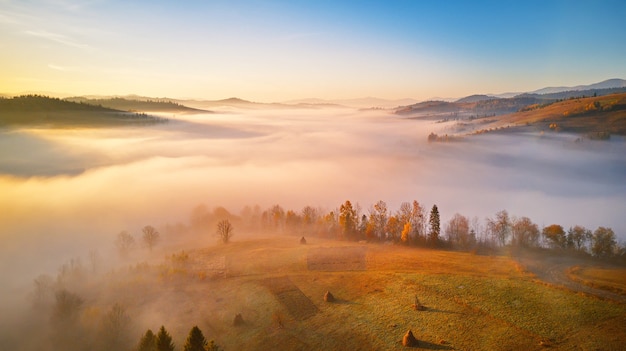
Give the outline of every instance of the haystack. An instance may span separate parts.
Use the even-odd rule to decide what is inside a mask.
[[[234,319],[233,325],[235,326],[239,326],[244,324],[244,322],[243,318],[241,314],[237,314]]]
[[[420,302],[417,296],[415,296],[415,302],[412,306],[412,307],[414,310],[421,311],[426,310],[426,307],[420,303]]]
[[[307,242],[305,238],[306,237],[302,237],[300,240],[300,244],[304,245],[308,243]]]
[[[402,341],[402,345],[408,347],[417,347],[418,345],[418,341],[414,336],[411,330],[408,330],[406,334],[404,336]]]
[[[335,300],[334,296],[328,291],[327,291],[324,296],[324,301],[327,302],[334,302]]]

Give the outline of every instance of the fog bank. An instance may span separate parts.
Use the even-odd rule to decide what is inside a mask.
[[[576,136],[556,134],[481,135],[450,143],[427,143],[429,132],[445,133],[450,124],[397,118],[382,111],[316,110],[240,111],[202,115],[170,116],[170,123],[151,127],[99,129],[29,129],[0,131],[0,236],[3,244],[0,261],[3,277],[13,277],[22,284],[30,284],[35,273],[54,269],[66,259],[95,247],[112,251],[114,236],[122,230],[136,232],[147,223],[156,226],[187,221],[192,208],[202,203],[209,207],[222,206],[236,214],[246,205],[259,205],[263,208],[276,204],[298,211],[307,205],[333,210],[346,200],[360,204],[364,211],[378,200],[386,201],[391,210],[396,210],[401,202],[416,199],[428,208],[437,203],[444,223],[455,213],[483,218],[503,209],[516,216],[527,216],[540,225],[561,224],[566,228],[578,224],[594,229],[599,226],[611,226],[622,241],[626,236],[626,225],[621,217],[626,208],[626,144],[623,140],[575,142]]]

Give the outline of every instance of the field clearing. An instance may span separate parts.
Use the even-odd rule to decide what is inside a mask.
[[[575,266],[566,271],[569,278],[582,284],[596,288],[612,291],[626,296],[626,268],[608,268]]]
[[[271,239],[250,240],[191,251],[188,268],[140,285],[132,282],[124,286],[136,296],[133,314],[142,315],[142,311],[152,311],[148,318],[138,321],[142,326],[156,328],[153,323],[166,323],[178,346],[182,344],[190,326],[197,324],[209,339],[213,339],[226,350],[249,350],[270,349],[293,350],[328,349],[339,350],[402,350],[401,338],[410,328],[420,343],[421,350],[543,350],[548,345],[555,350],[620,350],[626,343],[626,305],[599,299],[538,283],[535,277],[521,270],[514,259],[502,256],[486,256],[398,246],[328,241],[310,238],[307,245],[299,245],[297,237],[276,237]],[[366,268],[337,271],[346,262],[358,262],[364,257]],[[224,274],[211,276],[201,274],[204,269],[221,269],[225,267]],[[425,307],[426,311],[416,311],[412,307],[416,295]],[[336,303],[327,303],[322,299],[327,290],[337,298]],[[233,318],[241,312],[245,323],[234,327]],[[325,257],[328,264],[308,266],[312,257],[317,264]],[[176,303],[160,304],[165,299]]]

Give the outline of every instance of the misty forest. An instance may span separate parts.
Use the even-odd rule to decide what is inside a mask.
[[[451,102],[431,101],[403,106],[349,106],[338,103],[256,103],[239,99],[200,101],[132,97],[56,98],[33,94],[0,99],[0,224],[3,244],[0,250],[0,271],[4,281],[1,287],[0,350],[306,350],[339,349],[392,350],[408,346],[434,350],[517,349],[618,349],[626,343],[626,225],[623,219],[626,195],[626,97],[621,87],[583,91],[527,95],[505,98],[475,96]]]

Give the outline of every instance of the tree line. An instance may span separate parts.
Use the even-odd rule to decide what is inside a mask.
[[[593,230],[577,224],[567,228],[559,224],[552,224],[541,227],[526,216],[512,216],[504,209],[482,220],[477,217],[470,218],[456,212],[446,223],[441,223],[441,215],[436,204],[428,209],[416,200],[402,203],[398,209],[394,211],[382,200],[375,203],[365,211],[359,205],[347,200],[337,208],[327,211],[307,205],[300,210],[286,210],[278,204],[263,210],[258,206],[253,207],[247,206],[242,210],[240,216],[233,215],[221,207],[217,208],[215,213],[206,212],[192,214],[192,224],[205,223],[226,218],[247,230],[262,230],[282,232],[305,236],[317,236],[332,239],[375,242],[389,242],[411,246],[424,246],[465,250],[496,249],[504,247],[537,248],[559,250],[566,250],[603,259],[626,260],[626,243],[618,243],[616,235],[612,228],[601,226]]]

